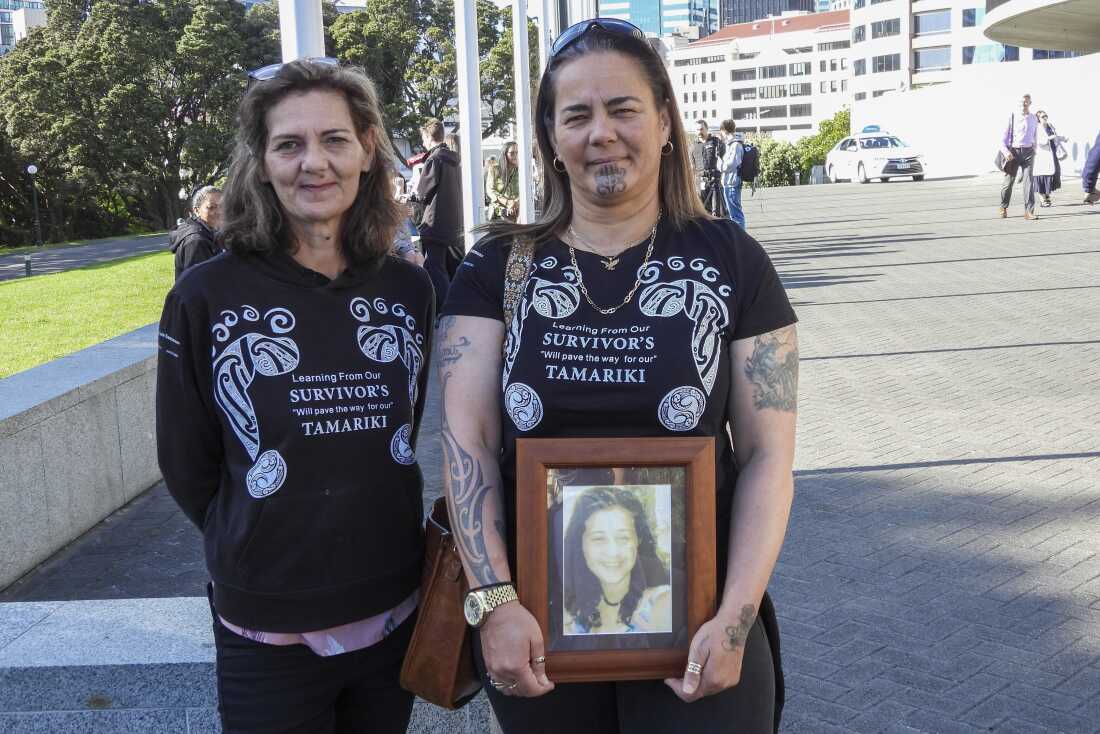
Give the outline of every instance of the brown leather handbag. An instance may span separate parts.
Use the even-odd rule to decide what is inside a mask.
[[[440,707],[454,710],[462,707],[480,691],[482,685],[473,663],[469,628],[465,620],[463,607],[468,588],[460,557],[450,525],[445,497],[440,497],[435,502],[425,525],[426,550],[420,592],[419,616],[400,672],[400,684],[406,690]],[[525,240],[518,240],[513,244],[505,269],[504,310],[505,324],[510,325],[527,278],[534,251],[533,245]]]
[[[426,554],[421,586],[419,616],[400,674],[400,683],[404,689],[438,706],[448,709],[459,709],[480,691],[481,685],[473,663],[470,641],[470,630],[465,620],[462,607],[468,587],[449,522],[445,496],[435,501],[425,525]]]

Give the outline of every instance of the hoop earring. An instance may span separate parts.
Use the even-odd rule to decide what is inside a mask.
[[[565,173],[566,169],[564,165],[558,156],[555,156],[552,161],[552,166],[554,170],[560,173]],[[561,168],[557,168],[559,163],[561,163]]]
[[[674,149],[674,145],[669,138],[661,148],[661,155],[664,157],[670,156]],[[667,145],[667,150],[665,149]]]

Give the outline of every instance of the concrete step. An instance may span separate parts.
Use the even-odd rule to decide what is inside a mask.
[[[98,734],[125,733],[204,734],[221,731],[217,718],[214,666],[215,653],[206,598],[186,598],[14,603],[0,604],[0,730],[9,734],[75,732]],[[408,732],[487,734],[493,730],[491,712],[483,694],[459,712],[449,712],[417,699]]]

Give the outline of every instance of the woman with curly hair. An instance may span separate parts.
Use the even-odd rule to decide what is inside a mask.
[[[671,632],[671,592],[669,571],[657,553],[656,542],[642,503],[632,491],[618,487],[590,487],[577,499],[565,535],[564,577],[565,634],[609,634]]]

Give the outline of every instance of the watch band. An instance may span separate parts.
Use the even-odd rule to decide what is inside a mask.
[[[482,594],[485,605],[487,611],[491,611],[497,607],[509,602],[518,600],[518,595],[513,585],[509,583],[496,585],[480,591],[478,593]]]

